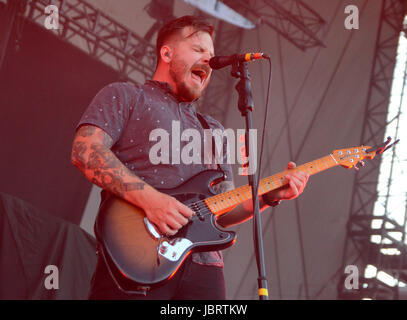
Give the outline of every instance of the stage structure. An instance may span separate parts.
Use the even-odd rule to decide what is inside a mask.
[[[303,51],[313,47],[324,46],[323,40],[326,21],[303,0],[251,0],[247,1],[239,0],[227,0],[224,2],[248,18],[259,26],[264,25],[272,29],[282,36],[288,41]]]
[[[381,299],[398,299],[400,291],[407,283],[407,260],[406,227],[407,207],[404,216],[404,221],[402,225],[390,217],[391,211],[386,204],[391,194],[390,194],[392,179],[389,179],[386,198],[382,200],[385,210],[382,216],[373,215],[374,205],[378,198],[378,193],[377,189],[381,157],[377,157],[368,170],[358,172],[355,176],[344,254],[343,269],[347,265],[357,265],[360,270],[365,270],[367,265],[374,266],[377,270],[374,277],[368,278],[361,274],[360,284],[364,290],[357,291],[347,290],[343,285],[343,281],[338,284],[338,295],[343,299],[353,298],[358,299],[364,298]],[[360,140],[362,144],[372,146],[380,145],[386,138],[385,133],[388,122],[386,121],[391,94],[396,57],[394,53],[398,47],[400,36],[405,36],[405,29],[403,33],[403,20],[406,14],[406,2],[397,0],[384,0],[382,5],[374,56],[371,72],[370,83],[367,101],[365,108],[362,134]],[[381,270],[394,277],[398,281],[392,286],[385,283],[378,278],[378,274]],[[399,111],[396,117],[390,120],[397,122],[397,129],[402,111],[403,93],[399,99]],[[397,156],[397,146],[382,156],[391,156],[393,164]],[[401,92],[405,92],[406,86],[406,71],[405,69]],[[349,253],[350,248],[356,248],[357,255],[352,257]],[[372,236],[379,236],[380,240],[375,242],[372,241]],[[396,136],[392,139],[406,138]],[[399,253],[394,255],[394,250]]]
[[[152,0],[146,7],[147,11],[156,21],[145,36],[138,35],[83,0],[56,0],[51,3],[59,8],[59,28],[52,31],[62,40],[77,46],[92,57],[101,61],[117,70],[121,79],[137,83],[142,83],[152,77],[155,67],[155,51],[151,39],[163,23],[173,17],[170,10],[173,6],[173,0],[164,6],[159,0]],[[225,1],[230,7],[257,22],[257,27],[263,24],[271,28],[294,45],[302,50],[318,46],[323,46],[322,36],[326,22],[311,8],[302,1],[263,0],[265,1]],[[228,105],[219,101],[229,101],[232,94],[232,88],[226,80],[227,72],[223,70],[215,74],[201,105],[205,104],[207,112],[222,122],[227,112],[217,109],[222,105]],[[241,46],[242,33],[244,29],[236,27],[221,21],[218,26],[216,44],[217,55],[226,55]],[[44,8],[50,4],[48,0],[38,0],[27,2],[23,0],[10,0],[14,7],[18,2],[20,9],[28,19],[44,27]]]
[[[114,68],[118,72],[121,79],[130,81],[136,83],[144,83],[145,80],[152,77],[155,67],[155,47],[142,36],[135,33],[111,18],[106,14],[90,5],[86,1],[80,0],[58,0],[51,3],[59,8],[59,28],[56,30],[51,30],[63,41],[68,42],[76,46],[83,44],[78,47],[92,57]],[[30,20],[37,23],[44,28],[45,17],[44,10],[50,3],[48,0],[37,0],[28,2],[25,12],[25,16]]]
[[[257,28],[264,25],[272,29],[296,47],[302,50],[306,50],[314,47],[323,46],[323,31],[326,23],[321,16],[302,1],[295,1],[291,0],[287,1],[276,0],[252,1],[239,1],[225,1],[229,6],[250,20],[256,23]],[[221,122],[224,123],[229,112],[230,101],[233,95],[233,81],[230,81],[230,69],[216,71],[213,75],[212,81],[206,93],[202,104],[205,105],[205,110]],[[217,55],[228,55],[241,49],[244,29],[231,26],[221,21],[217,29],[217,35],[215,46]]]

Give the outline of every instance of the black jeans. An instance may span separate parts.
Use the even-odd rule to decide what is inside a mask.
[[[149,290],[146,296],[135,294],[129,294],[124,292],[117,287],[108,270],[102,257],[99,255],[97,267],[92,279],[91,288],[89,299],[94,300],[106,299],[109,300],[114,300],[118,299],[123,300],[225,300],[225,284],[223,272],[223,268],[219,267],[202,265],[192,262],[191,254],[186,260],[175,275],[163,285]]]

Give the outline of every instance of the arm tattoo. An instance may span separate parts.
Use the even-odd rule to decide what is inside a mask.
[[[83,171],[85,168],[84,163],[86,162],[85,155],[86,149],[87,151],[86,143],[82,141],[75,141],[73,145],[72,154],[72,159],[74,159],[80,170]]]
[[[95,126],[91,125],[83,125],[78,129],[77,134],[77,135],[81,137],[86,138],[94,136],[104,145],[108,148],[111,148],[113,145],[113,140],[108,133],[107,133],[103,130]]]
[[[112,152],[104,146],[97,144],[92,144],[90,149],[94,150],[89,154],[88,161],[86,164],[87,169],[92,170],[94,175],[92,181],[101,187],[117,194],[122,197],[124,197],[125,192],[135,190],[140,190],[144,188],[145,184],[144,182],[138,182],[128,183],[124,182],[124,178],[132,174]]]
[[[126,191],[140,190],[144,189],[145,183],[141,181],[137,182],[123,182],[135,175],[114,155],[110,149],[113,144],[113,139],[105,132],[97,127],[90,125],[84,125],[78,130],[77,135],[80,139],[75,139],[72,152],[72,159],[74,159],[76,166],[83,172],[88,171],[87,178],[100,187],[118,195],[124,199]]]
[[[93,143],[91,146],[91,150],[93,150],[89,155],[87,164],[87,168],[91,170],[110,169],[118,168],[122,164],[113,154],[110,149],[108,149],[103,145]]]
[[[125,192],[135,190],[140,190],[144,189],[145,183],[141,182],[129,183],[124,183],[123,178],[118,175],[115,169],[111,171],[101,171],[95,172],[92,182],[109,191],[124,198]]]
[[[82,137],[86,137],[91,136],[95,133],[96,129],[96,127],[94,126],[84,125],[83,127],[82,125],[78,131],[78,134]]]

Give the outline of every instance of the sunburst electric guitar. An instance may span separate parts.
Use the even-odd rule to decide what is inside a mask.
[[[213,185],[223,180],[223,175],[217,170],[207,170],[193,177],[175,189],[163,189],[159,191],[173,196],[193,210],[195,214],[188,223],[173,236],[166,236],[159,233],[155,227],[147,218],[143,210],[115,196],[108,197],[101,205],[95,225],[95,231],[103,256],[114,279],[122,290],[131,291],[147,290],[152,287],[163,283],[174,275],[190,252],[219,250],[224,249],[232,245],[236,239],[235,232],[223,230],[216,223],[216,217],[229,211],[238,205],[251,198],[251,187],[247,185],[219,194],[214,194]],[[365,158],[373,159],[376,154],[383,152],[389,140],[380,147],[363,146],[337,150],[326,156],[299,166],[291,171],[303,171],[312,175],[338,165],[348,168],[354,167]],[[288,171],[284,171],[260,180],[259,186],[259,195],[281,187],[289,182],[284,178]]]

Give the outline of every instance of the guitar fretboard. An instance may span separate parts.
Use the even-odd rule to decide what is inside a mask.
[[[331,154],[329,155],[307,163],[301,165],[295,168],[295,169],[283,171],[274,175],[261,179],[259,183],[259,190],[258,194],[261,195],[273,190],[277,189],[289,183],[285,177],[287,174],[300,171],[307,172],[310,176],[328,169],[337,165],[339,165]],[[237,188],[208,198],[204,200],[211,212],[216,215],[219,215],[229,211],[234,207],[252,198],[252,193],[250,185],[244,185]]]

